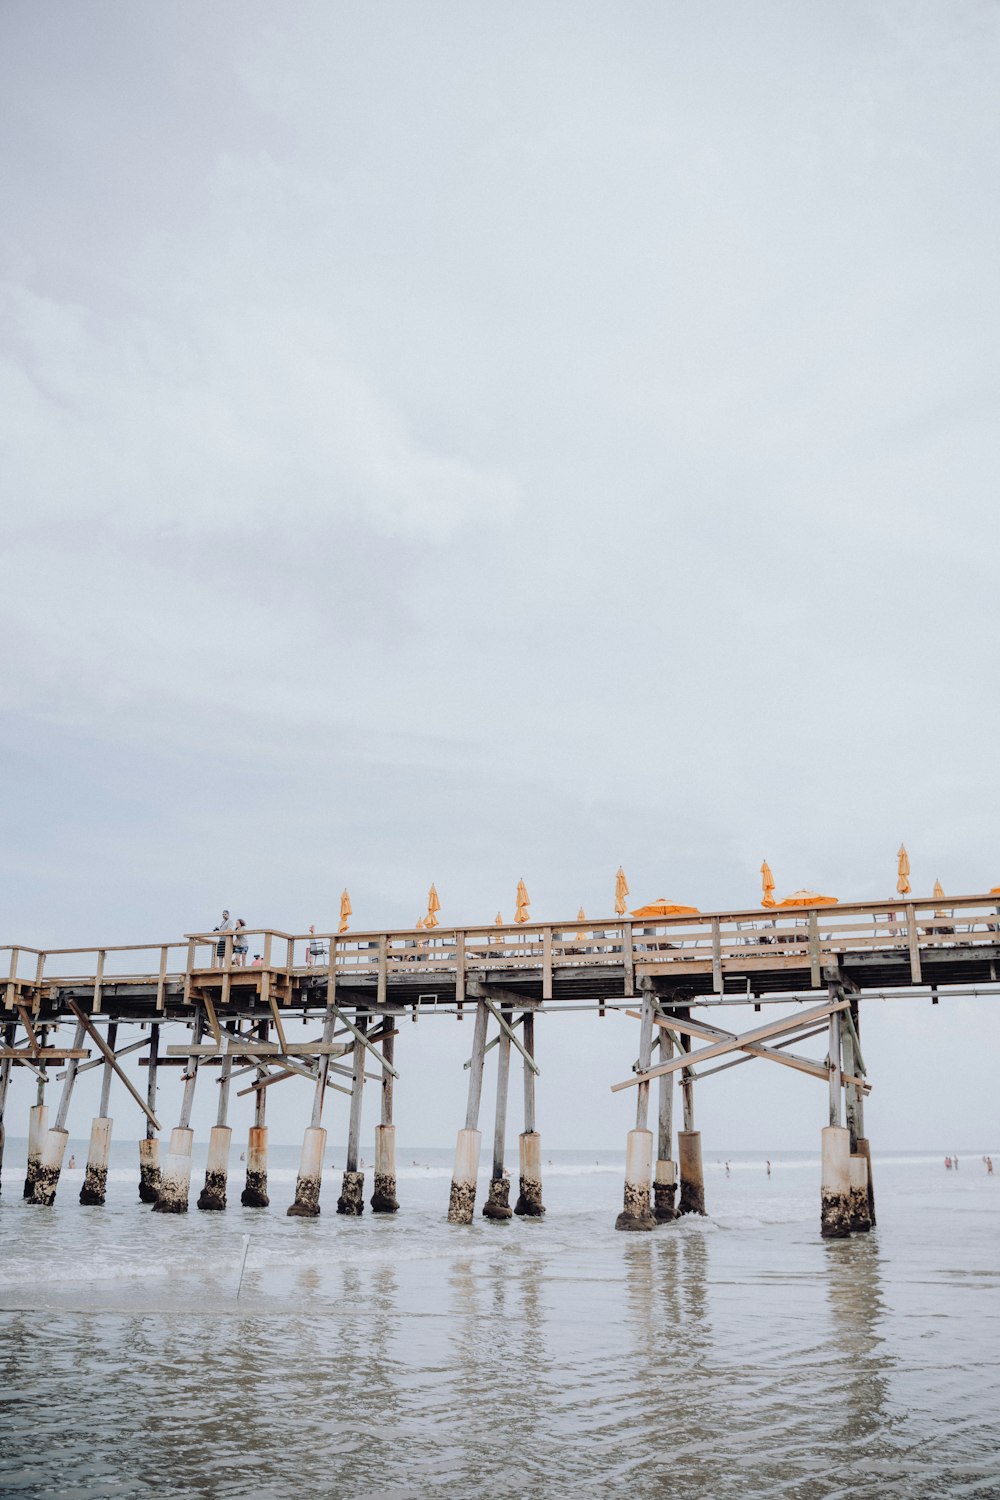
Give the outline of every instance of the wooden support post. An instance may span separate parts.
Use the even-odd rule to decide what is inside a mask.
[[[147,1087],[147,1115],[145,1137],[139,1144],[140,1177],[139,1182],[139,1198],[141,1202],[154,1203],[159,1195],[160,1183],[159,1142],[153,1123],[156,1113],[159,1041],[160,1028],[159,1023],[152,1023],[150,1030]]]
[[[542,1197],[540,1136],[536,1129],[535,1104],[534,1029],[535,1012],[525,1011],[522,1016],[522,1034],[524,1050],[523,1071],[524,1106],[524,1129],[519,1139],[519,1195],[514,1210],[515,1215],[523,1217],[541,1217],[545,1212]]]
[[[393,1122],[393,1075],[387,1068],[383,1068],[381,1082],[381,1120],[375,1131],[375,1160],[373,1197],[370,1201],[374,1213],[395,1213],[399,1207],[396,1195],[395,1130]],[[388,1064],[392,1066],[394,1054],[394,1034],[387,1034],[381,1043],[383,1056]]]
[[[41,1156],[30,1202],[42,1206],[51,1206],[54,1202],[68,1136],[66,1121],[79,1063],[77,1058],[70,1058],[67,1065],[66,1075],[54,1126],[47,1131],[42,1147]],[[80,1050],[84,1037],[84,1022],[78,1019],[73,1047]]]
[[[863,1092],[852,1084],[847,1091],[847,1113],[851,1142],[852,1164],[852,1227],[863,1231],[875,1227],[876,1220],[870,1145],[865,1132]],[[845,1070],[854,1073],[865,1070],[860,1045],[860,1007],[857,997],[851,999],[850,1011],[844,1013],[845,1023],[842,1032],[842,1042],[846,1050],[849,1044],[854,1066],[849,1069],[845,1060]],[[862,1169],[854,1164],[857,1157],[864,1160],[864,1204],[860,1200]]]
[[[492,1170],[488,1197],[483,1209],[483,1216],[495,1222],[508,1222],[512,1216],[512,1210],[509,1204],[509,1178],[505,1173],[505,1142],[511,1047],[510,1036],[511,1011],[505,1008],[501,1014],[508,1030],[501,1030],[499,1037]],[[549,940],[549,957],[551,973],[551,932],[547,929]]]
[[[691,1214],[706,1215],[702,1153],[700,1132],[695,1129],[693,1082],[690,1069],[686,1067],[681,1070],[681,1087],[683,1122],[683,1130],[678,1133],[678,1159],[680,1178],[680,1196],[678,1211],[680,1215]],[[679,1039],[681,1053],[688,1054],[691,1049],[690,1037],[682,1033]]]
[[[337,1205],[337,1213],[344,1216],[359,1217],[364,1212],[364,1172],[359,1169],[360,1138],[362,1119],[365,1054],[365,1046],[356,1041],[354,1050],[350,1114],[345,1169],[342,1182],[342,1190]],[[356,1014],[356,1025],[361,1036],[365,1038],[368,1028],[367,1018]]]
[[[80,1204],[98,1206],[105,1204],[108,1164],[113,1122],[109,1115],[110,1091],[113,1069],[112,1061],[105,1057],[103,1067],[101,1096],[98,1116],[93,1119],[84,1180],[79,1197]],[[117,1023],[111,1022],[107,1030],[107,1046],[113,1057],[117,1036]]]
[[[288,1207],[287,1216],[300,1217],[317,1217],[320,1213],[320,1196],[323,1160],[327,1133],[321,1123],[329,1063],[329,1053],[323,1053],[318,1060],[310,1127],[305,1130],[293,1203]],[[327,1045],[332,1043],[338,1012],[334,1009],[327,1009],[321,1041]]]
[[[830,1015],[829,1028],[829,1049],[828,1053],[830,1070],[829,1093],[829,1126],[839,1126],[841,1121],[842,1068],[841,1057],[841,1029],[839,1011]]]
[[[255,1093],[254,1123],[249,1132],[246,1160],[246,1178],[240,1201],[244,1207],[267,1207],[269,1203],[267,1172],[267,1131],[265,1120],[267,1090],[259,1087]],[[268,1023],[266,1019],[258,1024],[258,1039],[265,1044],[268,1039]],[[266,1065],[258,1065],[256,1072],[258,1083],[267,1075]],[[333,962],[333,943],[331,939],[331,973]]]
[[[231,1042],[227,1033],[223,1041],[224,1048],[218,1085],[219,1093],[216,1125],[212,1128],[210,1135],[204,1185],[197,1201],[197,1209],[207,1211],[224,1211],[227,1203],[227,1179],[232,1130],[227,1126],[227,1118],[232,1062]]]
[[[658,1223],[670,1222],[678,1216],[675,1204],[676,1194],[676,1167],[672,1155],[673,1123],[673,1074],[664,1074],[659,1077],[657,1155],[654,1174],[654,1217]],[[674,1049],[673,1037],[662,1028],[659,1032],[659,1051],[661,1060],[668,1061],[672,1058]]]
[[[455,1162],[449,1200],[448,1222],[456,1224],[471,1224],[473,1216],[475,1201],[481,1140],[478,1123],[489,1012],[486,1002],[477,1000],[465,1128],[458,1133]]]
[[[615,1229],[625,1231],[646,1231],[655,1227],[656,1221],[651,1211],[652,1135],[648,1128],[649,1081],[640,1083],[637,1092],[636,1127],[628,1134],[623,1209],[616,1219]],[[647,994],[643,997],[641,1010],[638,1073],[647,1073],[651,1065],[653,1026],[653,999]]]

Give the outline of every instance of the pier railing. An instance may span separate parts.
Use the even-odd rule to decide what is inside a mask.
[[[239,938],[250,950],[245,957],[235,954],[234,932],[198,932],[164,943],[41,949],[22,944],[0,946],[0,983],[7,1008],[47,987],[78,985],[92,989],[95,1011],[105,984],[156,986],[156,1008],[162,1010],[167,992],[181,984],[186,995],[199,981],[224,976],[226,992],[264,972],[270,982],[302,975],[325,976],[330,986],[375,978],[380,1000],[394,979],[452,975],[461,1000],[469,976],[529,971],[541,978],[542,999],[553,997],[553,979],[560,971],[621,970],[626,995],[634,992],[635,974],[711,974],[713,991],[722,991],[726,974],[809,968],[811,986],[820,987],[824,968],[847,954],[903,954],[912,984],[922,983],[922,958],[942,948],[1000,944],[1000,895],[988,894],[957,897],[883,900],[782,910],[762,908],[651,920],[627,917],[595,920],[356,932],[289,933],[274,929],[243,929]]]

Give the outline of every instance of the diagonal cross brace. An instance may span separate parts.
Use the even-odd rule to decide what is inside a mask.
[[[76,1002],[70,999],[67,1004],[79,1023],[91,1038],[113,1070],[125,1085],[130,1094],[157,1131],[162,1129],[155,1115],[149,1108],[130,1080],[116,1061],[114,1053]]]
[[[540,1076],[540,1070],[534,1060],[526,1050],[516,1035],[513,1029],[492,1002],[480,991],[478,997],[497,1021],[502,1031],[509,1039],[521,1055],[528,1067],[536,1076]]]
[[[687,1053],[666,1063],[662,1063],[632,1078],[611,1086],[613,1093],[662,1075],[672,1073],[687,1067],[692,1067],[728,1052],[746,1050],[746,1044],[768,1040],[776,1036],[801,1029],[820,1019],[842,1011],[849,1006],[850,1000],[843,999],[812,1008],[793,1019],[787,1017],[761,1026],[741,1036],[718,1042],[693,1053]],[[673,1026],[679,1031],[684,1031],[689,1024],[673,1017]]]
[[[337,1017],[347,1028],[351,1034],[367,1048],[378,1061],[381,1067],[395,1079],[399,1079],[399,1073],[393,1066],[386,1061],[382,1053],[377,1050],[367,1035],[354,1025],[338,1007],[334,1006],[332,1010]]]
[[[823,1064],[814,1060],[758,1043],[748,1043],[740,1048],[748,1054],[747,1058],[735,1060],[749,1060],[753,1057],[762,1057],[827,1082],[829,1078],[829,1068]],[[667,1032],[672,1025],[686,1034],[708,1041],[741,1041],[737,1034],[705,1022],[685,1020],[679,1022],[672,1018],[670,1023],[659,1017],[653,1019]],[[864,1080],[850,1075],[844,1075],[846,1081],[865,1087]],[[627,1015],[639,1019],[639,1012],[627,1011]],[[791,1045],[798,1038],[792,1037],[783,1047]],[[817,1034],[809,1031],[808,1035]]]

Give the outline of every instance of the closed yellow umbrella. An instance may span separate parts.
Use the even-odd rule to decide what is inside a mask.
[[[936,878],[932,893],[935,900],[943,900],[945,896],[940,880]],[[948,916],[947,912],[940,910],[935,910],[934,917],[942,918]]]
[[[579,944],[589,939],[589,934],[583,931],[577,931],[571,935],[573,941]],[[585,912],[581,905],[578,911],[577,921],[585,921]]]
[[[497,927],[502,927],[504,924],[502,916],[500,912],[498,911],[495,918],[494,925]]]
[[[624,915],[627,905],[627,899],[630,893],[628,883],[622,867],[620,866],[616,874],[615,893],[615,911],[618,916]]]
[[[630,913],[632,917],[648,919],[700,914],[699,909],[689,906],[672,903],[661,897],[654,902],[634,910]]]
[[[775,881],[766,858],[761,866],[761,870],[763,895],[761,905],[766,908],[772,908],[776,905],[773,893],[775,888]]]
[[[340,924],[337,932],[344,934],[348,929],[348,920],[352,913],[352,907],[348,891],[345,887],[342,895],[340,905]]]
[[[801,889],[790,896],[775,904],[777,908],[795,908],[816,905],[828,906],[829,905],[838,904],[838,898],[822,895],[805,889]]]
[[[530,920],[529,906],[530,900],[524,881],[520,879],[517,886],[516,897],[516,907],[514,921],[520,925]]]
[[[898,866],[897,893],[904,895],[910,893],[911,887],[909,882],[910,864],[905,846],[901,845],[898,854]]]
[[[433,882],[428,893],[428,910],[423,922],[424,929],[431,929],[440,924],[437,914],[442,908]]]

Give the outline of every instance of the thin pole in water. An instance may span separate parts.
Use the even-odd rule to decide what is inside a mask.
[[[239,1298],[251,1236],[248,1234],[243,1236],[243,1252],[239,1279],[236,1296],[237,1301]]]

